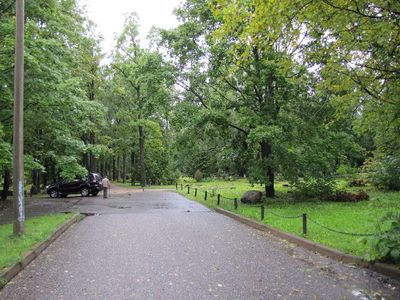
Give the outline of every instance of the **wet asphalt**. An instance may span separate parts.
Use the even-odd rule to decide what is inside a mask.
[[[211,211],[205,207],[172,192],[159,192],[146,191],[103,199],[99,197],[74,199],[69,205],[70,209],[92,214],[71,228],[45,250],[42,254],[0,291],[0,299],[383,299],[400,299],[399,282],[365,269],[342,264],[300,248]]]

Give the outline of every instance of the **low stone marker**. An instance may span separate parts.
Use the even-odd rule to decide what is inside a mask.
[[[247,203],[252,204],[261,203],[262,201],[262,192],[254,190],[249,190],[251,191],[246,191],[242,197],[241,200],[242,203]]]

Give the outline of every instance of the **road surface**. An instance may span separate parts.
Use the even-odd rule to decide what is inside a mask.
[[[116,194],[106,201],[99,197],[81,198],[71,204],[70,208],[93,214],[71,228],[59,238],[0,292],[0,299],[218,299],[382,299],[400,299],[399,282],[370,271],[342,264],[300,248],[211,211],[205,207],[172,192],[162,191],[146,191],[127,194]]]

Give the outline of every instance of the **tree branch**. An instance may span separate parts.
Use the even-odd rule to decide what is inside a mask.
[[[129,78],[128,74],[125,73],[123,69],[119,68],[117,65],[113,64],[112,66],[124,76],[124,77],[128,82],[135,90],[136,91],[138,91],[140,87],[134,84],[134,82]]]
[[[204,108],[208,109],[208,107],[205,102],[203,97],[196,91],[193,88],[181,83],[177,81],[176,82],[177,84],[186,90],[190,92],[197,97],[200,102]]]
[[[360,11],[357,4],[357,8],[356,10],[344,7],[342,7],[335,5],[328,0],[322,0],[324,3],[331,7],[335,9],[349,12],[354,13],[360,16],[375,19],[382,19],[382,17],[380,16],[373,15],[369,15]]]

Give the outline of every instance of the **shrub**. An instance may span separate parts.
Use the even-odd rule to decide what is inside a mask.
[[[203,173],[198,169],[197,169],[194,174],[194,179],[198,182],[202,181],[203,177]]]
[[[400,263],[400,213],[396,212],[389,212],[383,217],[379,221],[377,225],[378,234],[372,237],[368,238],[363,238],[362,241],[369,246],[368,252],[365,256],[366,260],[373,261],[379,260],[380,261],[398,264]]]
[[[396,190],[400,190],[400,158],[393,156],[387,156],[374,159],[370,158],[364,163],[363,170],[367,172],[367,179],[374,185],[378,187],[383,189]]]
[[[365,180],[361,179],[353,179],[355,180],[351,180],[348,185],[351,187],[362,187],[366,185],[366,184]]]
[[[330,179],[309,177],[303,180],[294,184],[295,188],[294,195],[295,197],[300,199],[313,198],[321,197],[332,194],[334,190],[335,185],[334,181]]]
[[[219,180],[221,179],[213,176],[210,177],[203,177],[202,182],[210,182],[218,180]]]
[[[336,172],[339,177],[346,178],[355,178],[357,175],[357,168],[351,166],[347,164],[340,164],[336,171]]]
[[[360,201],[367,200],[369,199],[369,195],[364,191],[358,191],[357,193],[353,193],[343,190],[337,190],[336,192],[330,195],[326,195],[321,198],[326,201],[341,202],[356,202]]]
[[[184,183],[182,184],[192,183],[196,183],[196,180],[193,178],[187,176],[183,176],[178,179],[178,183]]]

